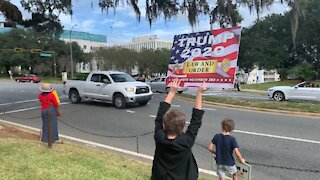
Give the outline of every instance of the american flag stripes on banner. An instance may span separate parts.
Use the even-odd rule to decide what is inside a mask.
[[[186,34],[175,35],[171,52],[171,56],[168,68],[166,84],[167,85],[175,78],[181,79],[183,87],[196,87],[201,86],[202,82],[206,82],[208,88],[233,88],[235,77],[240,41],[241,31],[241,27],[233,27],[231,28],[226,28],[209,31]]]

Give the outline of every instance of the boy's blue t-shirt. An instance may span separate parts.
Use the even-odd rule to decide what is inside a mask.
[[[231,166],[235,165],[235,161],[233,155],[234,148],[239,148],[236,140],[233,136],[229,135],[223,135],[221,132],[220,134],[216,134],[212,140],[212,143],[215,145],[216,149],[216,161],[217,165],[224,165]]]

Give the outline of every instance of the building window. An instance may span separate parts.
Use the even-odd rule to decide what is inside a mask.
[[[83,45],[83,49],[86,49],[88,47],[85,45]]]

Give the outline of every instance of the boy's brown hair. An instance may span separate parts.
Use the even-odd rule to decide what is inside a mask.
[[[233,120],[229,118],[225,118],[221,123],[221,126],[223,131],[230,132],[234,130],[235,128],[235,124]]]
[[[181,135],[183,131],[185,125],[186,117],[184,113],[176,109],[169,109],[165,114],[163,118],[163,122],[165,130],[167,133],[168,134],[177,135]]]

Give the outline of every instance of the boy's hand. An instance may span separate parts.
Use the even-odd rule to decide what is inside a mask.
[[[198,92],[201,93],[202,93],[208,89],[206,86],[206,84],[204,81],[201,86],[198,88]]]
[[[243,159],[240,160],[242,164],[245,164],[245,159],[241,158]]]
[[[178,90],[180,86],[181,80],[180,80],[177,78],[176,78],[168,85],[170,88],[170,90],[165,100],[166,103],[171,104],[175,95]]]
[[[177,78],[176,78],[169,84],[170,90],[170,91],[176,93],[178,90],[180,86],[181,80],[180,80]]]

